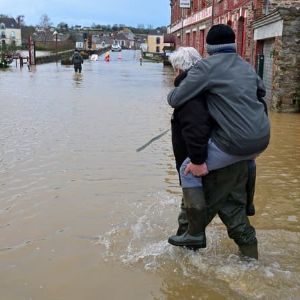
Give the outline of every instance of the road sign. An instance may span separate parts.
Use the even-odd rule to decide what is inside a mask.
[[[190,8],[191,6],[191,0],[180,0],[180,8]]]

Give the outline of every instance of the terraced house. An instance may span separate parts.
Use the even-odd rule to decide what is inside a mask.
[[[196,48],[202,56],[206,57],[205,44],[206,36],[209,29],[213,24],[227,24],[232,27],[236,34],[237,52],[247,61],[252,64],[263,79],[267,88],[267,100],[273,109],[279,111],[300,111],[300,76],[299,72],[300,66],[300,0],[170,0],[171,12],[171,23],[168,31],[173,35],[176,42],[176,47],[183,46],[191,46]]]
[[[0,36],[1,46],[10,45],[21,46],[22,42],[21,35],[21,29],[20,27],[17,23],[14,18],[10,18],[4,17],[6,18],[0,18]]]

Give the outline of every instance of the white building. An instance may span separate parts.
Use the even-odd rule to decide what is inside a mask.
[[[10,45],[21,46],[22,42],[21,33],[21,28],[13,18],[0,18],[0,41],[2,46],[6,45]]]

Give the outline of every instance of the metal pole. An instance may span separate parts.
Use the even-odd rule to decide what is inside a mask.
[[[32,55],[31,51],[32,53],[31,49],[32,45],[31,36],[29,36],[28,39],[28,44],[29,58],[29,65],[33,64],[32,63],[32,60],[31,53]]]
[[[56,63],[57,61],[57,57],[58,59],[57,54],[58,56],[57,49],[57,33],[56,36]]]
[[[183,8],[179,8],[181,9],[181,48],[183,45]]]
[[[215,2],[216,1],[212,0],[212,11],[211,22],[211,26],[215,25],[214,24],[214,10]]]

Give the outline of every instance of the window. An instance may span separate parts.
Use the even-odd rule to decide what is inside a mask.
[[[3,23],[0,24],[0,29],[6,30],[5,29],[5,24]]]
[[[5,31],[2,31],[1,34],[1,38],[6,38],[6,36]]]
[[[245,19],[242,17],[241,16],[238,20],[237,37],[236,36],[237,51],[240,56],[244,57],[245,47],[245,39],[246,35],[245,26]]]
[[[156,48],[156,52],[159,53],[160,51],[160,47],[158,45]]]
[[[15,40],[14,39],[16,38],[16,34],[13,30],[11,33],[11,39]]]
[[[192,47],[196,48],[196,31],[193,31],[192,36]]]
[[[182,46],[181,35],[177,36],[177,45],[178,45]]]
[[[190,43],[190,33],[187,33],[186,36],[186,43],[185,43],[187,47],[188,45],[190,47],[191,46]]]
[[[200,30],[199,35],[199,51],[201,55],[202,57],[204,53],[204,48],[205,42],[204,38],[205,36],[205,32],[204,30]]]
[[[156,44],[160,44],[160,37],[156,37]]]
[[[199,10],[199,0],[194,0],[193,5],[193,11],[196,12]]]

